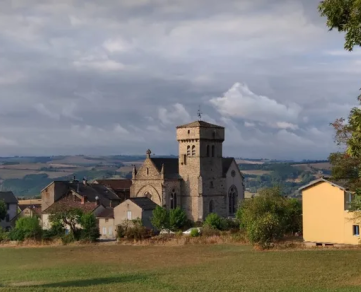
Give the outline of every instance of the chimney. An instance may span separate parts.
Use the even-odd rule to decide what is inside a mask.
[[[83,179],[83,184],[86,185],[87,185],[87,180],[85,176]]]
[[[87,200],[87,197],[86,196],[82,196],[81,199],[81,204],[84,205]]]
[[[80,183],[78,181],[77,186],[77,193],[79,193],[80,189]]]
[[[99,201],[99,197],[97,195],[95,198],[95,202],[96,206],[99,206],[100,205]]]

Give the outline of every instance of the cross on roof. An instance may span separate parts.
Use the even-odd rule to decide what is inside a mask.
[[[199,108],[197,112],[198,118],[199,116],[199,121],[201,121],[202,115],[201,108],[199,105]]]

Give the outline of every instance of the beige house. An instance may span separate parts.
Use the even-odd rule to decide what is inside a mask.
[[[98,225],[99,227],[100,239],[116,239],[117,235],[117,230],[116,226],[114,222],[114,209],[112,208],[105,208],[104,210],[97,215]]]
[[[223,142],[225,138],[225,128],[220,126],[201,121],[197,121],[177,127],[177,138],[179,146],[179,158],[157,158],[151,157],[151,150],[146,151],[147,156],[142,166],[138,170],[134,165],[132,176],[132,184],[130,192],[130,198],[147,197],[155,203],[168,209],[173,209],[179,206],[186,211],[188,218],[194,221],[203,221],[209,213],[216,213],[223,217],[234,216],[239,203],[244,199],[244,188],[243,177],[234,159],[235,158],[223,158]]]
[[[157,204],[150,199],[146,197],[138,197],[136,198],[131,198],[122,203],[114,208],[114,226],[116,227],[127,221],[135,220],[140,219],[142,223],[142,225],[148,228],[152,229],[153,227],[151,223],[151,219],[153,211],[156,208]]]
[[[360,238],[360,220],[355,220],[355,213],[350,211],[350,204],[352,200],[352,193],[348,191],[346,187],[339,182],[334,182],[324,178],[320,178],[300,188],[302,193],[303,215],[303,236],[306,243],[314,245],[322,245],[327,244],[331,245],[338,244],[350,244],[354,245],[359,244]]]

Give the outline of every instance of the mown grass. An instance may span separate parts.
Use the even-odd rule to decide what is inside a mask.
[[[46,248],[0,248],[0,291],[150,291],[361,291],[361,250],[337,250],[333,249],[261,251],[254,251],[250,246],[231,245],[143,246],[103,245],[103,246],[52,247]]]

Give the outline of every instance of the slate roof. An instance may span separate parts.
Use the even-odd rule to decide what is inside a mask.
[[[158,205],[150,199],[146,197],[137,197],[136,198],[132,198],[128,199],[130,200],[141,208],[141,209],[146,210],[154,210]]]
[[[226,174],[231,165],[234,160],[234,158],[223,158],[222,162],[223,170],[223,175],[227,175]]]
[[[104,185],[116,191],[117,190],[119,190],[130,189],[130,188],[132,184],[132,180],[128,179],[102,179],[100,180],[96,180],[97,183],[103,185]]]
[[[179,178],[179,171],[178,162],[179,162],[178,158],[151,158],[151,160],[154,164],[159,172],[161,171],[162,167],[163,163],[164,165],[164,177],[167,178]]]
[[[55,211],[67,211],[71,209],[79,209],[86,213],[91,213],[100,206],[93,202],[86,202],[83,204],[79,201],[75,201],[73,198],[69,197],[64,197],[58,201],[53,204],[42,212],[44,214],[50,214],[54,212]]]
[[[177,129],[180,128],[193,128],[197,127],[206,128],[213,128],[224,129],[224,127],[209,123],[202,121],[195,121],[190,123],[178,126],[177,125]]]
[[[61,181],[55,181],[54,184],[63,184],[67,190],[64,195],[70,190],[71,190],[77,193],[81,196],[86,197],[87,201],[92,202],[96,202],[95,198],[98,197],[101,204],[105,206],[110,206],[110,201],[119,201],[120,199],[113,191],[108,189],[106,186],[99,184],[91,183],[83,184],[83,182]]]
[[[99,218],[114,218],[114,209],[112,208],[106,208],[96,217]]]
[[[18,201],[13,193],[14,192],[8,191],[4,191],[6,192],[0,192],[0,200],[3,200],[5,203],[10,204],[17,204],[18,202]]]
[[[340,181],[332,180],[328,178],[323,178],[325,177],[312,181],[309,183],[299,188],[298,191],[301,191],[306,189],[319,183],[324,182],[330,183],[332,185],[336,187],[338,187],[343,190],[346,191],[348,190],[347,186],[345,181]]]

